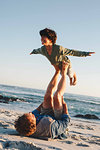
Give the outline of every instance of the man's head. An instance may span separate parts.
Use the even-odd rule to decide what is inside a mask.
[[[25,113],[25,114],[19,117],[15,122],[15,126],[17,133],[18,131],[20,135],[29,136],[33,134],[36,130],[36,120],[35,116],[31,113]]]
[[[54,31],[50,29],[46,28],[42,30],[39,30],[41,31],[39,32],[42,40],[44,37],[44,43],[47,37],[52,43],[53,44],[55,44],[57,39],[57,35],[55,31]],[[42,43],[44,46],[43,42]]]

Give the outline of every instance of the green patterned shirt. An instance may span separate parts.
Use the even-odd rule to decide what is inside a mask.
[[[41,54],[45,56],[50,61],[52,65],[58,65],[61,70],[62,62],[63,61],[64,61],[70,64],[70,61],[68,57],[66,56],[73,56],[84,57],[89,56],[89,52],[75,50],[62,47],[62,46],[54,44],[52,47],[52,52],[50,56],[47,51],[45,46],[40,47],[42,48],[35,49],[30,53],[33,54]]]

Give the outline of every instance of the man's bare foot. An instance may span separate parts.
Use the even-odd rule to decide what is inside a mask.
[[[56,73],[60,73],[60,70],[58,66],[57,65],[53,65],[56,71]]]
[[[62,62],[62,74],[66,74],[67,72],[67,71],[69,64],[65,62]]]

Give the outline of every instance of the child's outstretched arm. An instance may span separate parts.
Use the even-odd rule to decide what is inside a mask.
[[[72,49],[68,49],[67,48],[63,49],[63,54],[68,56],[68,55],[72,56],[76,56],[81,57],[91,56],[91,54],[95,54],[95,52],[92,52],[80,51]]]
[[[30,55],[35,54],[43,54],[42,48],[37,48],[39,49],[33,49],[33,50],[30,54]]]

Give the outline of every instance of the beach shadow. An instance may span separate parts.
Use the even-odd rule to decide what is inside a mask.
[[[63,150],[60,148],[58,148],[54,146],[49,146],[48,144],[47,149],[52,149],[59,150]],[[46,145],[44,144],[40,144],[38,143],[39,146],[46,147]]]
[[[3,148],[6,149],[14,149],[27,150],[43,150],[43,149],[37,146],[33,143],[21,141],[7,141],[3,143]]]
[[[89,145],[81,143],[79,143],[75,145],[78,145],[76,146],[88,147],[89,147]]]

